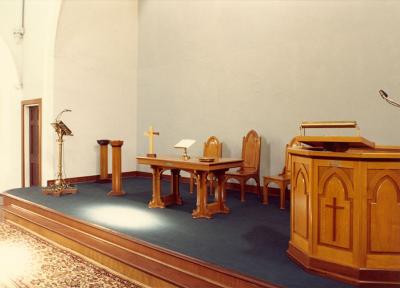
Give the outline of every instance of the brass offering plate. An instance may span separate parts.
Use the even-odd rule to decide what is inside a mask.
[[[215,158],[211,157],[200,157],[199,160],[201,162],[214,162],[215,160]]]

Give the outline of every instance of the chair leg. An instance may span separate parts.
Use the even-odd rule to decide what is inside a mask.
[[[285,209],[285,193],[286,187],[284,183],[281,183],[280,186],[280,209]]]
[[[245,182],[247,182],[243,179],[241,179],[240,182],[240,190],[241,188],[240,194],[240,198],[241,202],[244,202],[245,200]]]
[[[257,186],[257,193],[258,197],[261,197],[261,191],[260,180],[258,176],[255,178],[255,179]]]
[[[263,190],[263,199],[262,204],[267,205],[269,204],[268,197],[268,184],[270,183],[266,182],[268,183],[264,183]]]
[[[190,176],[190,182],[189,186],[190,184],[189,191],[191,193],[193,193],[194,183],[194,177],[192,173]]]

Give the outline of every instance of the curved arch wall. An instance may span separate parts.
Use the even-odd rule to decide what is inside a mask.
[[[0,37],[0,122],[0,140],[1,142],[0,157],[2,165],[0,165],[0,191],[20,186],[21,177],[19,173],[15,173],[15,171],[20,171],[21,167],[20,152],[20,147],[17,145],[20,141],[20,133],[16,133],[16,127],[20,124],[19,109],[19,104],[21,97],[21,91],[17,89],[19,81],[16,67],[11,52],[1,36]]]
[[[53,160],[54,153],[53,132],[48,124],[53,117],[53,91],[54,41],[60,7],[62,0],[52,1],[25,1],[25,33],[22,39],[16,39],[13,35],[13,30],[20,25],[21,9],[19,1],[0,1],[0,34],[15,64],[13,68],[2,66],[2,70],[9,75],[16,75],[15,83],[7,82],[5,87],[14,87],[17,97],[10,97],[9,93],[1,96],[1,101],[5,101],[10,104],[7,109],[8,119],[15,119],[9,122],[8,130],[1,129],[2,133],[7,133],[7,138],[18,139],[18,141],[14,141],[12,149],[6,154],[13,160],[5,162],[7,167],[16,167],[12,170],[13,176],[6,179],[20,179],[12,181],[12,187],[19,187],[21,183],[21,165],[20,161],[21,155],[21,125],[20,120],[21,116],[20,107],[22,100],[42,98],[42,151],[47,152],[42,154],[42,184],[53,177]]]

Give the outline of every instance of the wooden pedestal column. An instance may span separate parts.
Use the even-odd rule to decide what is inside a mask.
[[[121,146],[123,145],[123,141],[119,140],[111,140],[110,143],[112,147],[112,190],[106,195],[111,196],[121,196],[125,194],[126,193],[122,190],[121,163]]]
[[[100,175],[98,180],[96,181],[102,183],[106,182],[110,182],[110,180],[108,177],[108,145],[110,142],[110,140],[97,140],[97,142],[100,146]]]

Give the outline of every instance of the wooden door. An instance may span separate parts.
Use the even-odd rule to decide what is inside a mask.
[[[30,106],[29,109],[29,162],[30,186],[40,186],[40,175],[39,152],[39,106]]]

